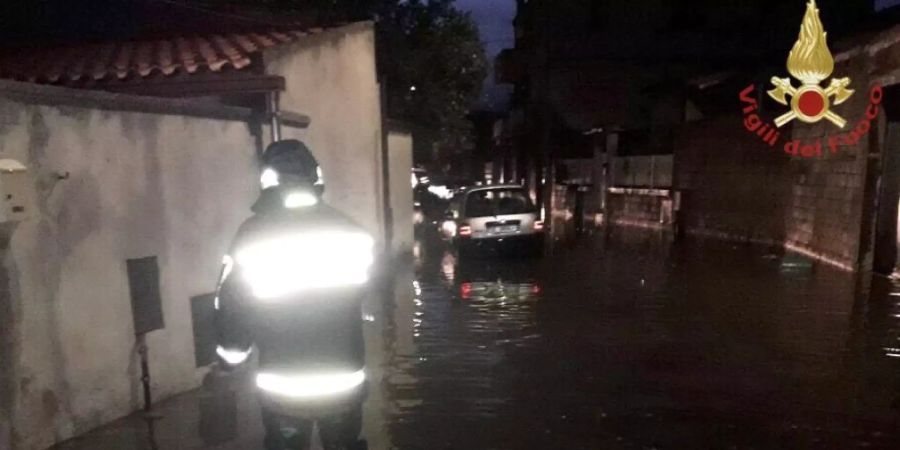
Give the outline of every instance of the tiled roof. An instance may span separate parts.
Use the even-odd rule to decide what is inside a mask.
[[[41,83],[70,85],[111,82],[119,80],[209,72],[219,72],[227,68],[239,70],[251,66],[251,56],[264,50],[294,41],[310,33],[318,33],[319,28],[303,31],[294,30],[187,36],[171,38],[105,42],[44,48],[33,48],[2,52],[0,56],[0,78]]]

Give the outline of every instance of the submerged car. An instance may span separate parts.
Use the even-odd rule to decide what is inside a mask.
[[[465,189],[452,200],[447,214],[446,221],[442,224],[441,231],[444,237],[454,243],[461,255],[468,255],[479,249],[509,247],[524,249],[531,254],[538,255],[543,253],[544,233],[544,224],[540,217],[539,209],[535,207],[525,189],[517,185],[490,185]]]

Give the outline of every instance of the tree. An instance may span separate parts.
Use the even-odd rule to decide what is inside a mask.
[[[380,10],[377,18],[379,69],[387,89],[387,107],[390,117],[412,124],[415,136],[416,152],[420,160],[427,160],[436,155],[439,160],[468,149],[472,144],[471,124],[466,117],[473,102],[480,92],[487,69],[486,59],[477,28],[469,15],[454,8],[451,0],[412,0],[402,3],[391,0],[389,7]]]

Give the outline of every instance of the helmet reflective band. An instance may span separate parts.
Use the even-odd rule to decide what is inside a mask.
[[[323,173],[320,166],[317,166],[316,169],[317,179],[315,183],[316,186],[323,185],[324,185],[324,178]]]
[[[279,185],[279,174],[273,169],[268,167],[263,170],[260,179],[262,189],[265,189]]]

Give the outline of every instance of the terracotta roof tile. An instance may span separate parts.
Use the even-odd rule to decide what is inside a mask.
[[[227,68],[238,70],[251,66],[251,56],[264,50],[294,41],[308,34],[302,30],[284,30],[255,33],[240,33],[185,36],[163,39],[153,39],[71,45],[62,47],[30,49],[18,51],[10,51],[0,54],[0,78],[13,79],[52,84],[76,84],[90,81],[103,83],[118,80],[150,77],[155,75],[170,76],[180,73],[219,72]]]

